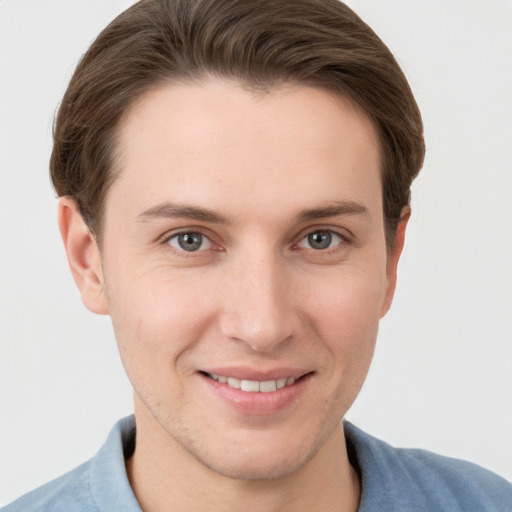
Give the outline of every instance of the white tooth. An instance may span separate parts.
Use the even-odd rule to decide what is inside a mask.
[[[293,377],[289,377],[288,379],[287,377],[286,384],[287,386],[293,384],[294,384],[294,383],[296,379]]]
[[[259,392],[260,390],[260,384],[258,381],[242,380],[241,383],[241,388],[243,391],[252,392]]]
[[[219,376],[216,374],[211,373],[209,374],[212,379],[217,381],[219,380]]]
[[[227,382],[229,386],[234,388],[239,389],[241,388],[241,381],[238,379],[230,377],[228,377],[227,380]]]
[[[222,383],[227,383],[227,379],[228,380],[226,376],[219,376],[218,379],[219,382]]]
[[[286,386],[287,379],[285,378],[279,378],[281,379],[277,379],[276,384],[276,388],[279,389],[280,389]]]
[[[275,380],[268,380],[270,381],[266,381],[260,382],[260,392],[269,392],[276,391],[277,387],[277,384]]]

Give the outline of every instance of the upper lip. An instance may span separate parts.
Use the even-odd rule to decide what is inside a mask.
[[[201,369],[202,372],[210,374],[214,374],[222,376],[235,378],[241,380],[263,381],[276,380],[282,378],[287,378],[292,377],[298,379],[306,374],[311,373],[311,370],[292,367],[283,367],[264,370],[245,367],[218,367],[214,368],[205,368]]]

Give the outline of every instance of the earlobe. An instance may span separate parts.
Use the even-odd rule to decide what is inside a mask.
[[[386,292],[382,310],[381,316],[385,315],[391,306],[396,286],[397,278],[397,269],[399,260],[404,246],[406,229],[411,213],[410,207],[405,207],[402,211],[401,217],[395,233],[394,244],[392,249],[388,254],[386,266],[386,277],[387,281]]]
[[[80,292],[83,303],[90,311],[99,314],[108,314],[109,310],[105,294],[100,252],[95,238],[91,233],[79,212],[75,201],[68,197],[61,197],[58,204],[58,224],[65,248],[69,265],[75,282]]]

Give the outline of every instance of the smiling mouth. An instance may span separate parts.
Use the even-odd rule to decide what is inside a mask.
[[[234,389],[238,389],[246,392],[255,393],[266,393],[273,392],[291,385],[310,374],[310,372],[298,378],[294,377],[285,377],[272,380],[261,381],[241,379],[214,374],[216,373],[200,372],[213,380],[226,385]]]

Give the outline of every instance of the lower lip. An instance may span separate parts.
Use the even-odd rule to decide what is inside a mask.
[[[272,392],[247,392],[232,387],[224,383],[220,383],[203,374],[199,373],[203,382],[219,397],[235,409],[245,414],[260,415],[268,415],[277,413],[296,403],[310,381],[312,374],[308,374],[298,380],[293,384]]]

